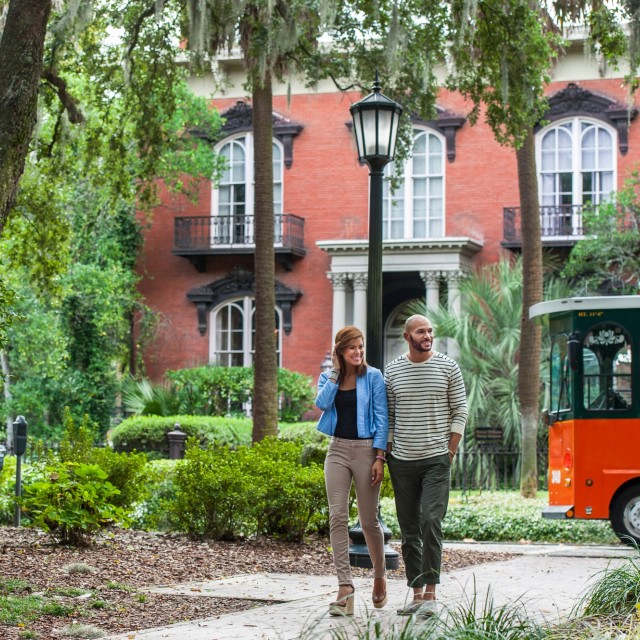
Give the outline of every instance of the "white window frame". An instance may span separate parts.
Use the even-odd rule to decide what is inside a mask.
[[[245,156],[244,174],[245,178],[245,216],[254,216],[255,194],[254,161],[254,137],[252,132],[242,132],[224,139],[214,149],[217,154],[221,153],[224,146],[236,141],[240,141],[244,144]],[[278,149],[279,156],[274,163],[274,191],[278,184],[280,188],[280,198],[276,199],[274,193],[274,212],[277,216],[284,212],[284,149],[282,143],[274,138],[272,142],[273,146]],[[213,181],[212,186],[211,211],[212,218],[218,216],[220,207],[220,196],[219,183]],[[252,227],[245,231],[246,235],[254,236]],[[278,229],[278,218],[276,218],[276,232]],[[215,228],[212,224],[212,234]]]
[[[599,164],[596,152],[596,166],[593,173],[600,174],[611,172],[612,176],[611,181],[612,189],[607,192],[600,190],[596,191],[592,204],[597,205],[608,200],[611,193],[616,192],[617,178],[617,158],[618,138],[616,129],[597,119],[577,116],[554,122],[538,132],[536,136],[536,161],[538,172],[540,206],[559,206],[563,204],[584,205],[583,182],[583,149],[583,138],[587,130],[582,128],[583,124],[606,131],[611,136],[611,168],[602,168]],[[571,203],[562,202],[562,192],[558,182],[560,172],[557,158],[558,152],[557,144],[555,149],[556,159],[554,170],[548,170],[543,165],[543,139],[553,131],[559,129],[568,132],[571,138],[571,168],[572,180]],[[555,175],[555,183],[553,192],[545,194],[544,189],[544,175]],[[550,197],[554,202],[549,201]]]
[[[232,366],[219,360],[218,356],[222,351],[218,341],[217,318],[220,313],[226,313],[229,306],[233,305],[239,308],[242,314],[242,350],[235,353],[242,353],[242,366],[250,367],[253,363],[253,319],[255,312],[255,296],[245,295],[225,300],[211,310],[209,321],[210,332],[209,343],[209,363],[219,366]],[[278,366],[281,367],[282,353],[282,331],[283,321],[281,309],[276,305],[275,309],[277,321],[277,342]],[[231,352],[224,349],[225,356]]]
[[[446,236],[446,142],[444,136],[431,128],[423,127],[414,127],[414,145],[417,138],[423,134],[426,138],[426,173],[419,176],[414,176],[414,166],[413,149],[411,155],[405,163],[403,173],[398,188],[392,193],[389,188],[389,180],[395,170],[395,163],[388,164],[385,168],[385,179],[383,195],[383,236],[384,240],[401,239],[423,239]],[[426,216],[423,220],[415,218],[415,204],[417,197],[414,192],[415,178],[426,178],[427,193],[422,196],[426,201]],[[440,173],[429,173],[429,144],[431,135],[438,140],[440,147]],[[433,179],[441,179],[441,195],[437,198],[433,197],[429,192]],[[393,220],[402,222],[402,235],[391,235]],[[430,202],[437,199],[441,205],[441,215],[434,217]],[[419,221],[425,225],[425,234],[418,234],[414,233],[415,225]],[[440,222],[440,234],[431,234],[430,225]],[[401,202],[403,207],[402,216],[393,218],[389,212],[397,211]]]

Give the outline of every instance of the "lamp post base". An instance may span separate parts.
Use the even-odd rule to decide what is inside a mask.
[[[358,521],[349,531],[349,536],[351,540],[351,544],[349,548],[349,557],[350,565],[354,567],[367,568],[372,568],[373,566],[360,522]],[[378,521],[383,532],[384,540],[385,566],[387,570],[399,569],[399,554],[387,544],[391,538],[391,532],[382,520],[380,511],[378,511]]]

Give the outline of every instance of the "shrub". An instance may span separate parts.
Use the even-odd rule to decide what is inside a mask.
[[[443,531],[445,539],[458,540],[469,538],[479,541],[514,542],[525,540],[534,542],[599,543],[615,544],[617,540],[610,527],[608,521],[594,520],[550,520],[541,518],[541,512],[546,503],[546,497],[542,495],[536,499],[526,499],[514,492],[486,492],[461,498],[458,493],[452,495],[447,515],[443,523]]]
[[[98,465],[107,475],[105,479],[118,489],[118,493],[113,496],[112,504],[126,509],[142,498],[144,487],[142,480],[144,476],[147,460],[145,454],[127,453],[118,453],[108,448],[103,448],[92,446],[95,439],[95,430],[91,428],[88,417],[85,416],[82,423],[76,423],[69,411],[65,409],[64,420],[64,434],[60,443],[59,457],[62,462],[72,462]]]
[[[91,456],[91,462],[97,465],[107,473],[106,480],[116,487],[119,492],[112,497],[112,504],[127,510],[131,508],[133,504],[142,500],[148,487],[145,482],[148,461],[144,453],[118,453],[109,448],[93,448]]]
[[[175,476],[178,460],[156,460],[150,462],[146,468],[143,491],[144,499],[135,505],[131,518],[131,526],[137,529],[156,531],[168,531],[171,527],[170,513],[176,498]]]
[[[196,439],[189,440],[185,459],[178,464],[175,476],[176,500],[172,507],[172,520],[177,528],[191,535],[224,540],[229,540],[255,531],[254,513],[250,504],[254,497],[253,485],[260,479],[246,475],[246,459],[248,450],[245,446],[233,451],[224,445],[216,445],[206,450],[200,449]]]
[[[243,367],[226,367],[204,366],[195,368],[172,371],[167,371],[166,376],[173,384],[176,390],[179,409],[180,413],[209,416],[244,415],[244,405],[250,401],[253,385],[253,374],[252,369]]]
[[[303,414],[313,408],[313,402],[316,392],[310,377],[302,374],[281,368],[278,371],[278,390],[281,400],[280,404],[279,417],[282,422],[288,423],[295,422],[301,419]]]
[[[16,456],[7,456],[4,461],[4,465],[3,469],[0,473],[0,525],[12,525],[15,511]],[[23,462],[22,467],[21,480],[21,484],[23,488],[36,481],[44,479],[44,465],[39,462],[32,464],[26,464]]]
[[[107,474],[96,465],[68,462],[47,466],[47,480],[35,482],[25,487],[24,494],[20,501],[23,510],[29,515],[32,525],[49,532],[56,541],[62,544],[79,545],[86,545],[96,532],[110,524],[125,523],[126,519],[123,511],[113,504],[113,498],[119,491],[110,483],[106,481]]]
[[[177,528],[190,534],[218,539],[231,539],[246,535],[265,534],[292,540],[301,540],[309,527],[312,518],[328,519],[322,468],[315,464],[304,467],[299,463],[303,445],[268,438],[252,447],[241,447],[234,451],[224,446],[217,445],[205,450],[200,449],[195,440],[190,440],[186,458],[177,465],[175,476],[176,498],[172,508],[172,521]]]
[[[228,416],[242,416],[245,412],[245,406],[250,402],[253,389],[253,369],[244,367],[227,367],[206,366],[167,372],[167,377],[175,387],[180,413],[199,415]],[[278,372],[278,391],[280,398],[279,418],[284,422],[294,422],[300,419],[303,414],[311,408],[315,392],[309,377],[299,373],[280,368]]]
[[[282,440],[289,441],[296,441],[305,444],[323,444],[328,447],[329,437],[317,430],[317,421],[285,423],[279,425],[279,436]]]
[[[222,444],[237,447],[251,442],[252,422],[246,418],[237,418],[180,415],[176,416],[139,416],[129,418],[123,421],[112,430],[111,435],[114,451],[137,451],[152,452],[160,456],[168,457],[169,447],[167,434],[174,429],[177,422],[181,430],[191,437],[195,437],[201,445]]]
[[[300,462],[303,448],[300,444],[280,441],[275,438],[267,438],[253,445],[248,461],[249,465],[247,472],[256,478],[265,478],[269,481],[256,484],[253,505],[258,533],[286,539],[292,541],[301,541],[305,534],[313,515],[327,510],[324,483],[323,467],[313,463],[303,467]]]

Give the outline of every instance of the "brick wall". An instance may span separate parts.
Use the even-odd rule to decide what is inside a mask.
[[[359,165],[347,124],[351,119],[348,106],[360,97],[356,94],[313,93],[291,97],[290,103],[282,96],[274,97],[274,110],[305,127],[294,140],[292,168],[284,170],[284,211],[305,218],[304,239],[307,254],[288,271],[278,264],[275,277],[288,286],[302,291],[303,295],[293,307],[293,329],[289,336],[283,335],[283,366],[317,377],[320,364],[332,340],[332,287],[325,274],[329,268],[329,256],[315,245],[318,240],[367,238],[368,200],[368,168]],[[210,184],[202,182],[200,202],[194,204],[181,197],[163,193],[163,204],[154,211],[139,266],[143,279],[139,287],[148,305],[158,312],[160,320],[156,337],[145,353],[147,369],[151,379],[159,380],[165,370],[203,364],[208,361],[209,337],[198,334],[195,306],[185,296],[192,287],[208,284],[225,276],[236,264],[252,270],[252,257],[208,257],[206,273],[200,273],[185,259],[171,255],[174,217],[184,215],[210,215],[211,197]],[[497,144],[490,129],[481,119],[473,128],[467,122],[457,131],[455,162],[446,162],[446,235],[478,238],[485,244],[476,258],[477,265],[495,262],[502,253],[503,206],[519,206],[515,153]],[[629,134],[629,153],[625,156],[618,155],[618,189],[640,155],[640,123],[634,123]],[[596,80],[580,83],[584,87],[623,102],[626,96],[619,80]],[[465,115],[470,109],[460,96],[443,90],[437,103],[448,111]],[[215,102],[221,112],[234,104],[235,98]],[[549,94],[566,88],[566,82],[550,85]]]

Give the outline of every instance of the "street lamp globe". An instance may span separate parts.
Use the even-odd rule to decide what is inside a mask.
[[[398,129],[399,120],[403,110],[401,106],[381,93],[381,88],[377,70],[376,72],[373,92],[350,107],[351,112],[359,159],[370,164],[379,164],[383,167],[394,158]]]

